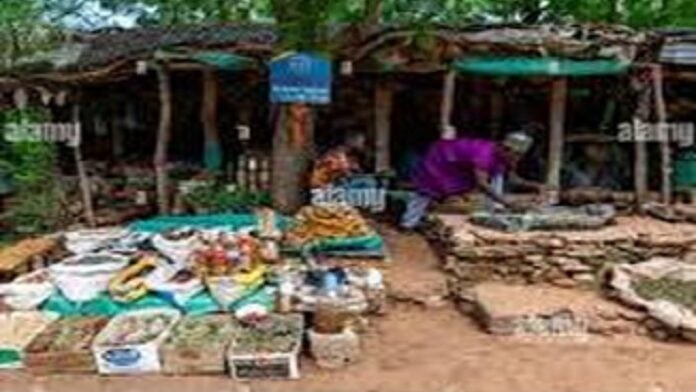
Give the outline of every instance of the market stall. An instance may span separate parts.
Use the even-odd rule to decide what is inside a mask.
[[[384,241],[357,210],[346,206],[308,206],[294,217],[285,217],[265,208],[253,214],[164,217],[135,222],[131,226],[66,232],[56,241],[66,256],[0,287],[0,295],[8,309],[0,316],[0,341],[6,342],[0,352],[3,367],[25,367],[33,373],[67,373],[134,374],[163,372],[169,374],[223,374],[227,368],[234,379],[274,378],[287,379],[299,378],[304,339],[309,339],[312,354],[320,367],[344,367],[360,358],[360,336],[354,327],[365,317],[383,310],[385,291],[382,272]],[[353,265],[328,262],[332,253],[348,258],[368,253],[372,264]]]

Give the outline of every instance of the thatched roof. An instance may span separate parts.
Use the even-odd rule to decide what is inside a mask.
[[[633,61],[645,56],[655,36],[619,26],[566,25],[562,26],[547,25],[535,26],[512,25],[476,25],[463,27],[433,26],[425,30],[399,26],[378,26],[363,30],[353,27],[335,28],[331,40],[336,59],[353,61],[356,70],[388,70],[432,72],[446,68],[453,60],[468,54],[520,55],[551,56],[581,59],[609,58]],[[23,78],[42,78],[77,82],[108,77],[117,72],[134,72],[133,61],[153,59],[158,51],[165,50],[189,51],[216,50],[252,56],[263,59],[270,58],[274,50],[278,50],[279,36],[271,25],[214,24],[209,25],[166,27],[146,27],[127,30],[107,31],[78,36],[71,42],[54,51],[37,55],[21,63],[11,74]]]

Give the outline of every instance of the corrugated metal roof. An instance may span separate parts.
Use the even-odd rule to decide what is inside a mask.
[[[665,63],[684,65],[696,65],[696,41],[694,42],[680,42],[666,43],[662,48],[660,55],[660,62]]]

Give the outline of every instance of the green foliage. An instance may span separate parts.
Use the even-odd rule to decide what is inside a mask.
[[[46,143],[24,141],[5,144],[0,145],[0,169],[10,174],[16,189],[8,212],[13,226],[24,231],[37,232],[49,231],[58,227],[60,219],[60,193],[55,174],[57,159],[55,146]],[[41,111],[33,110],[17,110],[4,112],[0,118],[0,124],[17,123],[23,123],[40,121],[46,117]]]
[[[215,184],[211,185],[198,186],[184,197],[184,202],[195,210],[200,212],[211,213],[246,213],[250,212],[252,208],[271,205],[271,196],[266,192],[254,192],[246,190],[242,190],[228,191],[224,185]]]
[[[60,30],[44,19],[46,11],[44,7],[46,0],[2,0],[0,7],[0,54],[2,58],[1,68],[9,68],[20,58],[51,47],[61,38]]]

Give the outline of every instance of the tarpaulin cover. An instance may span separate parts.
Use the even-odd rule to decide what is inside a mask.
[[[539,58],[527,57],[472,57],[456,60],[452,66],[458,72],[500,76],[583,76],[620,74],[627,71],[630,63],[611,59],[585,60],[578,60],[550,57]]]
[[[90,301],[80,303],[70,301],[58,291],[47,300],[41,307],[42,310],[55,312],[63,316],[87,315],[94,316],[106,316],[110,317],[127,311],[150,308],[175,308],[187,314],[203,314],[215,312],[219,310],[218,305],[208,292],[202,292],[188,300],[182,308],[176,306],[171,302],[155,294],[150,294],[136,301],[128,303],[115,302],[108,293],[104,293],[95,299]]]
[[[184,227],[189,227],[199,229],[207,229],[225,227],[234,230],[257,225],[258,219],[254,214],[214,214],[210,215],[172,216],[161,216],[145,220],[137,221],[131,224],[129,229],[140,232],[157,233]],[[286,226],[288,222],[288,218],[277,215],[277,227],[281,229]]]

